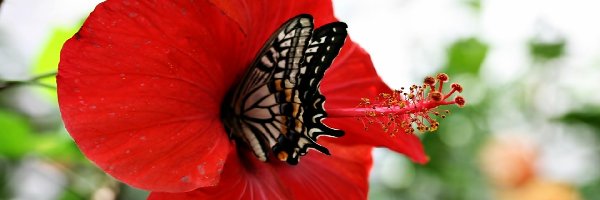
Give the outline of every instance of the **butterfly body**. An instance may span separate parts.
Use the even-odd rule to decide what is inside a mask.
[[[320,92],[319,87],[325,72],[339,52],[344,42],[346,35],[346,23],[336,22],[325,25],[315,30],[312,16],[303,13],[287,21],[270,37],[238,85],[230,92],[223,107],[223,118],[226,128],[233,138],[240,140],[248,146],[259,160],[266,161],[271,151],[278,159],[293,164],[297,164],[300,156],[305,155],[310,147],[328,155],[328,149],[316,143],[318,136],[324,135],[338,137],[344,135],[343,131],[330,128],[321,122],[326,115],[323,105],[325,98]]]

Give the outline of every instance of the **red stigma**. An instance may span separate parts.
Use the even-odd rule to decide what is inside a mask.
[[[456,97],[455,97],[454,101],[459,107],[463,107],[465,103],[466,103],[464,98],[462,96],[458,96]]]
[[[444,73],[441,73],[437,75],[437,79],[441,81],[442,82],[447,82],[449,80],[449,76],[448,75]]]
[[[452,89],[453,89],[460,93],[461,93],[463,89],[461,85],[456,83],[454,83],[451,85]]]
[[[427,85],[431,85],[435,84],[436,80],[434,77],[428,76],[427,76],[424,81],[425,84]]]

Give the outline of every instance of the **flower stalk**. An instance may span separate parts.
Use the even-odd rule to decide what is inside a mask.
[[[6,80],[0,79],[0,91],[13,87],[21,85],[34,85],[39,86],[50,89],[56,89],[56,87],[54,86],[45,84],[39,81],[42,79],[54,76],[56,76],[56,72],[52,72],[50,73],[42,74],[27,80]]]

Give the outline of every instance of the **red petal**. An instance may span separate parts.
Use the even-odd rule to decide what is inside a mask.
[[[317,0],[291,1],[268,0],[258,1],[236,0],[225,1],[209,0],[212,3],[219,8],[230,18],[238,24],[240,29],[246,33],[254,33],[254,32],[267,30],[271,32],[275,31],[282,23],[295,16],[301,14],[309,14],[313,16],[317,27],[326,23],[336,21],[333,15],[333,10],[331,1]]]
[[[223,13],[238,25],[239,30],[245,33],[248,42],[244,47],[245,51],[241,56],[245,59],[242,63],[246,66],[250,65],[258,52],[273,32],[277,30],[284,22],[291,18],[303,13],[310,14],[314,17],[316,28],[326,23],[337,21],[334,17],[331,1],[323,0],[282,1],[278,0],[249,1],[245,0],[229,0],[225,1],[219,0],[210,0],[215,6],[222,10]],[[238,77],[243,74],[234,74]]]
[[[202,188],[186,193],[175,193],[153,192],[147,199],[158,200],[163,199],[167,200],[176,199],[226,199],[230,200],[239,199],[291,199],[290,193],[286,190],[284,185],[280,182],[279,178],[275,173],[275,169],[267,163],[262,162],[255,158],[249,150],[244,149],[239,151],[232,150],[227,160],[220,182],[217,186]]]
[[[321,90],[327,99],[325,104],[326,108],[352,108],[358,105],[361,98],[371,98],[376,96],[382,92],[388,92],[392,90],[385,84],[377,74],[374,68],[369,55],[360,47],[348,39],[339,55],[327,72],[322,82]],[[341,143],[352,144],[367,144],[375,146],[383,146],[408,156],[414,161],[418,163],[426,163],[427,159],[420,141],[415,135],[409,134],[398,134],[394,137],[390,137],[389,134],[375,128],[365,131],[362,123],[354,118],[327,118],[325,122],[332,127],[344,130],[347,134],[339,139]]]
[[[371,148],[366,146],[342,146],[324,141],[332,152],[332,157],[316,152],[311,152],[302,158],[299,164],[294,166],[273,159],[268,163],[263,163],[254,158],[251,153],[245,153],[241,155],[231,155],[228,160],[220,184],[211,188],[203,188],[187,193],[161,193],[155,192],[150,195],[149,199],[278,199],[366,199],[368,191],[368,176],[371,165]]]
[[[85,155],[105,171],[125,183],[147,190],[180,192],[217,184],[224,161],[229,151],[229,141],[220,121],[220,104],[230,86],[236,79],[224,74],[243,70],[244,66],[238,65],[235,55],[240,51],[237,47],[243,40],[243,35],[234,23],[224,16],[222,12],[206,2],[170,1],[147,2],[141,1],[115,1],[101,3],[87,20],[79,32],[66,43],[62,51],[57,80],[59,103],[66,127]]]
[[[365,145],[351,146],[338,144],[338,138],[323,138],[319,139],[319,143],[327,147],[333,155],[329,156],[316,152],[310,152],[301,159],[300,163],[296,166],[282,165],[277,167],[277,171],[285,185],[289,188],[296,199],[367,199],[368,191],[368,180],[369,174],[372,164],[371,152],[372,148]]]

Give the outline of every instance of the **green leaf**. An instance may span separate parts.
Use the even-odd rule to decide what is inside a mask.
[[[597,133],[600,133],[600,107],[588,107],[587,109],[583,109],[578,111],[573,111],[562,116],[562,117],[558,118],[558,120],[566,123],[576,123],[585,124],[593,128],[594,128]]]
[[[11,112],[3,110],[0,110],[0,126],[2,130],[2,133],[0,133],[0,155],[2,155],[12,159],[16,159],[20,157],[29,152],[33,144],[31,142],[33,139],[30,134],[31,130],[27,121],[21,116]]]
[[[579,190],[584,198],[582,199],[598,199],[596,198],[600,197],[600,179],[596,179],[596,180],[590,183],[586,184],[579,188]]]
[[[465,38],[457,41],[451,45],[447,52],[447,69],[444,69],[445,72],[451,75],[461,74],[465,73],[470,74],[477,75],[486,56],[489,48],[487,44],[484,43],[476,38]]]
[[[532,39],[529,43],[529,47],[530,55],[534,58],[538,60],[542,60],[542,61],[555,59],[563,56],[566,43],[567,42],[563,39],[559,39],[555,41],[544,41],[537,39]]]
[[[481,0],[463,0],[464,3],[469,7],[476,11],[481,11]]]
[[[40,134],[35,141],[35,145],[32,150],[33,151],[42,156],[63,162],[72,163],[83,163],[87,162],[85,158],[75,144],[70,138],[66,132],[60,132],[56,133],[52,133]]]
[[[73,163],[86,163],[87,161],[75,144],[65,131],[37,133],[31,128],[31,125],[26,118],[16,113],[0,109],[0,128],[2,129],[0,133],[0,155],[4,156],[10,159],[18,159],[27,154],[34,154],[62,162]]]

